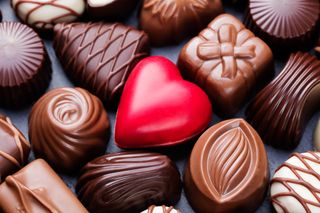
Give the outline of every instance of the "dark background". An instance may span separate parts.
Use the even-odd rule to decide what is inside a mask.
[[[285,151],[277,150],[269,146],[265,146],[269,159],[270,177],[272,177],[275,169],[290,156],[291,152],[304,152],[313,149],[313,132],[320,114],[316,113],[310,120],[301,140],[300,144],[294,151]],[[46,38],[45,43],[52,62],[53,76],[48,90],[55,88],[66,86],[74,86],[67,78],[63,71],[52,47],[51,39]],[[190,142],[184,145],[170,148],[165,148],[151,151],[157,151],[168,155],[171,159],[175,161],[182,176],[183,174],[185,165],[193,146],[194,142]],[[0,108],[0,113],[10,117],[13,123],[23,132],[26,137],[28,136],[28,115],[32,106],[19,110],[13,111]],[[176,62],[179,52],[182,47],[188,40],[186,40],[179,45],[160,48],[152,48],[151,55],[162,55]],[[13,11],[10,6],[10,0],[0,0],[0,6],[3,16],[3,21],[10,21],[17,20]],[[108,110],[108,113],[111,124],[112,132],[106,152],[109,153],[121,151],[120,149],[114,145],[114,129],[115,110]],[[175,207],[180,209],[182,213],[192,213],[193,211],[186,200],[184,190],[179,202]],[[238,6],[229,6],[225,5],[225,11],[236,16],[241,20],[243,19],[244,9]],[[73,176],[60,175],[69,187],[74,190],[77,174]],[[273,210],[267,195],[265,200],[257,212],[272,212]],[[136,11],[124,22],[129,25],[138,26],[137,8]],[[284,65],[287,57],[282,55],[281,59],[276,59],[276,73],[280,72]],[[222,120],[215,115],[214,115],[213,116],[212,125]],[[244,117],[243,113],[245,106],[243,108],[235,117]],[[29,159],[30,162],[35,158],[31,152]]]

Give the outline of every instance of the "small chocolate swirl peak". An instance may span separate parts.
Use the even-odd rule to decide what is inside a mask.
[[[109,123],[107,115],[100,100],[96,97],[83,89],[77,88],[59,88],[51,91],[46,94],[34,105],[29,118],[29,136],[33,146],[34,150],[36,156],[46,159],[52,166],[61,171],[73,171],[79,168],[92,159],[104,153],[108,138]]]
[[[30,150],[30,144],[19,130],[14,126],[9,118],[2,115],[0,115],[0,143],[1,141],[0,148],[0,181],[4,180],[7,176],[13,173],[23,167],[23,166],[27,161]]]
[[[175,203],[179,200],[181,191],[181,183],[179,173],[175,165],[167,156],[155,153],[132,151],[130,152],[123,152],[108,154],[98,158],[88,163],[83,169],[82,174],[79,179],[76,188],[80,200],[90,212],[103,212],[107,209],[108,213],[119,212],[139,212],[147,208],[152,204],[160,205],[162,204],[171,205]]]

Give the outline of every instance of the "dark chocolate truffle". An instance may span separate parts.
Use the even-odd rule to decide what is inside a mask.
[[[11,4],[16,14],[20,19],[21,21],[34,28],[44,30],[52,29],[56,23],[69,22],[75,21],[78,18],[84,13],[85,9],[85,0],[43,0],[39,1],[29,0],[11,0]]]
[[[299,142],[306,124],[310,117],[320,106],[320,61],[310,54],[298,52],[291,55],[286,65],[280,74],[254,98],[248,107],[246,112],[248,120],[260,134],[264,141],[266,143],[279,148],[291,149],[297,146]]]
[[[153,45],[160,46],[180,42],[188,36],[196,34],[201,30],[216,16],[223,12],[221,0],[144,0],[140,14],[140,27],[148,34]]]
[[[106,24],[102,23],[88,23],[60,24],[55,26],[54,46],[57,55],[60,60],[65,71],[76,84],[87,89],[91,92],[96,95],[104,101],[111,101],[118,97],[121,93],[125,83],[130,73],[136,64],[149,53],[148,38],[146,34],[131,27],[120,24]]]
[[[212,101],[214,110],[221,115],[228,116],[236,113],[253,91],[263,85],[266,81],[273,73],[273,57],[271,49],[260,39],[254,36],[254,34],[244,27],[240,20],[228,14],[223,14],[214,19],[200,34],[184,46],[179,56],[178,65],[184,77],[198,84],[208,95]]]
[[[207,213],[238,212],[254,212],[259,207],[263,200],[268,183],[268,161],[266,152],[262,141],[257,133],[247,122],[242,119],[232,119],[218,123],[207,130],[197,141],[192,151],[185,173],[185,188],[187,197],[195,212]]]
[[[30,102],[39,97],[49,84],[51,77],[51,63],[47,54],[43,43],[39,36],[30,28],[28,26],[14,22],[2,22],[0,25],[0,98],[0,105],[14,107],[20,107],[25,104]]]
[[[33,107],[29,119],[29,137],[36,157],[45,158],[49,164],[60,171],[67,172],[75,171],[89,161],[98,156],[104,154],[108,140],[109,130],[109,123],[107,115],[100,100],[96,97],[85,90],[80,88],[58,88],[46,93]]]
[[[255,34],[274,47],[279,48],[276,50],[281,50],[304,49],[306,45],[310,43],[317,34],[317,28],[319,24],[320,6],[319,0],[265,0],[249,0],[249,6],[245,21],[246,24]]]
[[[76,186],[76,191],[81,202],[87,207],[90,212],[98,213],[106,212],[111,213],[126,212],[130,213],[143,211],[151,205],[160,205],[164,204],[169,206],[175,203],[179,200],[181,191],[181,183],[179,173],[174,163],[167,156],[155,153],[142,152],[124,152],[108,154],[98,158],[88,163],[84,168]]]
[[[50,167],[43,159],[39,159],[32,162],[13,175],[7,177],[4,182],[0,185],[0,208],[1,212],[14,213],[38,213],[42,212],[53,213],[63,212],[67,213],[88,213],[88,212],[72,192],[61,179]]]
[[[87,12],[90,18],[95,19],[100,19],[117,20],[122,19],[129,16],[129,15],[133,10],[139,1],[137,0],[87,0]]]
[[[9,118],[4,116],[0,114],[0,183],[9,175],[13,173],[22,168],[27,161],[30,150],[30,145],[22,133],[14,126]]]

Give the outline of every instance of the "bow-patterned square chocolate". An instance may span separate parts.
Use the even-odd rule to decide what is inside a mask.
[[[213,103],[213,107],[222,115],[231,115],[237,112],[243,103],[256,87],[261,82],[273,73],[273,57],[271,49],[260,39],[247,29],[244,26],[237,18],[227,14],[223,14],[214,19],[203,31],[184,46],[179,56],[178,65],[181,71],[186,78],[197,83],[200,87],[206,91]]]

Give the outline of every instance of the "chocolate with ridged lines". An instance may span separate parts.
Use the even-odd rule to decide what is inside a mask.
[[[122,91],[125,83],[129,75],[137,62],[148,55],[149,51],[148,38],[146,34],[131,27],[117,23],[113,24],[100,23],[87,23],[59,24],[54,27],[54,46],[57,55],[60,60],[64,70],[76,84],[88,90],[99,97],[101,100],[109,102],[118,98]]]
[[[160,154],[148,152],[130,151],[132,152],[123,152],[108,154],[100,157],[88,163],[84,168],[76,186],[77,193],[80,200],[90,212],[99,213],[103,213],[107,211],[109,213],[116,213],[120,212],[124,213],[139,212],[144,210],[153,204],[158,205],[164,204],[168,206],[172,205],[180,199],[181,187],[180,175],[174,163],[167,156]]]
[[[30,28],[26,25],[15,22],[2,22],[0,25],[0,98],[0,105],[10,107],[20,107],[31,102],[40,96],[48,86],[51,78],[51,63],[43,43],[39,36]]]

